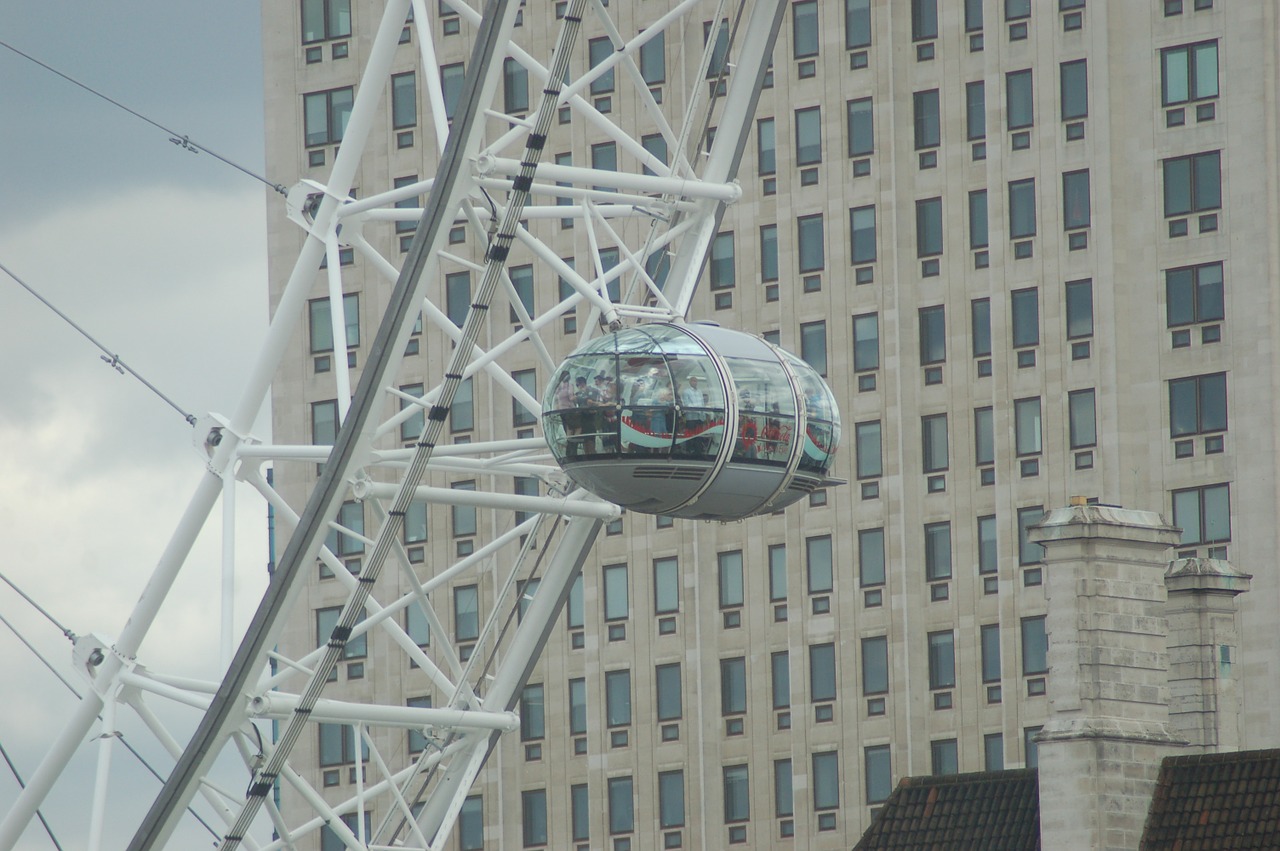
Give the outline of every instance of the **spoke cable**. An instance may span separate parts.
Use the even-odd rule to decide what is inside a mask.
[[[180,414],[189,425],[196,426],[195,416],[183,410],[180,406],[121,359],[119,355],[112,352],[72,319],[1,262],[0,269],[19,285],[51,310],[85,338],[104,353],[100,357],[106,364],[120,374],[128,373]]]
[[[281,195],[287,195],[287,190],[282,184],[276,183],[225,157],[215,151],[192,140],[188,135],[179,133],[167,127],[84,83],[4,41],[0,39],[0,46],[8,50],[120,109],[161,130],[168,134],[170,142],[194,154],[203,152],[272,188]]]
[[[71,693],[78,700],[82,700],[83,696],[68,680],[4,615],[0,613],[0,622],[12,632],[18,639]],[[166,780],[125,737],[122,731],[117,731],[117,737],[121,743],[162,786]],[[75,640],[75,634],[64,628],[48,613],[4,575],[0,573],[0,578],[16,591],[28,602],[60,629],[66,637]],[[208,822],[189,805],[186,810],[216,839],[220,836]],[[0,745],[0,751],[21,787],[25,788],[24,782]],[[46,824],[46,830],[57,847],[62,850]],[[46,822],[43,816],[37,809],[37,815],[42,823]],[[101,713],[97,719],[102,720]]]

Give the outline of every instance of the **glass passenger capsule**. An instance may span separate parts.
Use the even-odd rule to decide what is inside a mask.
[[[543,398],[543,426],[553,456],[573,481],[594,494],[633,511],[697,519],[732,520],[777,510],[820,488],[839,483],[827,477],[840,437],[839,415],[833,395],[821,377],[806,362],[750,334],[713,325],[660,323],[631,327],[593,339],[569,357],[555,374]]]

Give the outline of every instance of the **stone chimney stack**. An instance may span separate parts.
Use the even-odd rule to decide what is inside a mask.
[[[1251,575],[1238,571],[1224,560],[1188,558],[1172,561],[1166,574],[1171,729],[1178,737],[1186,739],[1194,749],[1207,753],[1239,750],[1240,744],[1240,697],[1237,677],[1233,667],[1239,646],[1236,596],[1249,590]]]
[[[1038,738],[1039,791],[1043,851],[1131,851],[1139,846],[1161,759],[1182,742],[1170,732],[1165,574],[1168,548],[1179,541],[1179,532],[1156,513],[1085,504],[1074,499],[1070,507],[1050,511],[1030,533],[1030,539],[1044,546],[1049,674],[1047,684],[1050,715]]]

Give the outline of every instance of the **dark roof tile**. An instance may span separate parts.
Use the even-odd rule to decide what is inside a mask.
[[[1280,850],[1280,749],[1167,757],[1163,761],[1140,849],[1144,851],[1239,851],[1265,849]]]
[[[887,851],[929,849],[933,851],[968,851],[977,847],[994,851],[1037,851],[1040,847],[1037,773],[1033,768],[935,777],[904,778],[887,800],[853,851]]]

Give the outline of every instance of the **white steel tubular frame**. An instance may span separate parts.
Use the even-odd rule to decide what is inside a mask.
[[[482,11],[460,1],[387,0],[328,180],[301,180],[288,195],[288,215],[305,233],[297,260],[280,296],[266,341],[233,414],[200,419],[197,444],[208,454],[207,469],[120,636],[114,642],[89,634],[75,639],[76,666],[90,683],[77,711],[0,825],[0,851],[12,848],[78,747],[99,727],[97,780],[89,812],[89,848],[103,848],[117,715],[131,709],[176,762],[129,849],[163,848],[189,806],[206,808],[221,827],[220,848],[287,848],[324,827],[347,849],[442,848],[478,773],[500,734],[520,727],[514,708],[599,530],[619,509],[569,486],[540,437],[497,438],[466,445],[438,445],[463,381],[479,376],[536,420],[540,402],[511,369],[532,362],[549,375],[558,366],[547,337],[585,306],[582,337],[633,322],[685,318],[725,208],[741,195],[734,182],[784,11],[782,0],[675,0],[636,36],[627,41],[600,0],[568,2],[551,59],[545,64],[514,39],[518,14],[551,16],[550,4],[490,0]],[[345,339],[343,251],[353,250],[392,293],[358,377],[340,355],[331,360],[339,430],[331,446],[296,443],[264,444],[250,434],[252,424],[303,320],[321,265],[335,355]],[[222,498],[224,611],[219,645],[228,672],[219,684],[144,669],[136,657],[201,531]],[[409,11],[430,128],[442,155],[434,177],[351,198]],[[321,692],[350,645],[374,632],[387,637],[450,701],[434,709],[325,699]],[[259,491],[281,528],[292,528],[264,599],[234,654],[231,613],[235,481]],[[414,564],[402,536],[406,514],[416,503],[490,511],[508,518],[489,541],[449,563]],[[340,725],[345,740],[369,755],[354,761],[355,795],[329,804],[309,778],[315,767],[289,763],[296,742],[318,724]],[[309,569],[319,564],[347,595],[332,630],[303,652],[279,643]],[[565,112],[637,164],[635,171],[602,170],[540,161]],[[660,104],[641,75],[641,48],[660,33],[700,45],[680,70],[689,85]],[[473,28],[474,42],[456,112],[449,118],[435,36],[442,12]],[[449,635],[443,619],[456,579],[490,585],[494,602],[476,635],[462,642]],[[539,293],[543,311],[530,310],[506,269],[515,250],[563,280],[568,294]],[[550,219],[572,220],[583,231],[594,261],[589,268],[568,265],[532,225]],[[542,94],[532,115],[507,115],[492,107],[508,62],[517,62]],[[396,381],[411,340],[446,353],[425,393],[406,393]],[[263,471],[266,465],[324,465],[299,512]],[[617,72],[635,87],[637,115],[613,116],[591,93],[592,81]],[[475,271],[481,279],[459,328],[444,292],[441,264]],[[576,78],[568,70],[582,22],[603,30],[615,49]],[[150,706],[155,699],[198,708],[205,718],[184,746]],[[209,779],[213,763],[228,748],[243,762],[247,792],[228,791]],[[378,745],[380,728],[418,730],[427,746],[411,758]],[[378,249],[395,223],[417,220],[416,232],[400,265]],[[378,528],[372,536],[338,522],[340,508],[349,501],[371,506]],[[462,226],[485,247],[483,259],[448,250],[449,230]],[[639,121],[661,133],[670,162],[663,162],[640,142]],[[354,571],[325,539],[336,534],[365,553]],[[409,590],[384,601],[379,578],[386,565]],[[404,619],[412,608],[429,628],[430,645],[420,647]],[[727,28],[725,56],[715,69],[719,29],[702,38],[707,20]],[[494,295],[511,306],[515,331],[493,317]],[[547,496],[510,492],[516,479],[537,480]],[[281,726],[273,741],[264,741],[253,719],[269,719]],[[442,486],[450,474],[474,477],[475,491]],[[420,417],[421,433],[407,448],[394,439]],[[607,268],[600,249],[616,249],[617,262]],[[368,830],[364,818],[373,807],[382,815]],[[427,192],[424,207],[400,207]],[[289,808],[276,803],[283,788],[291,795]]]

